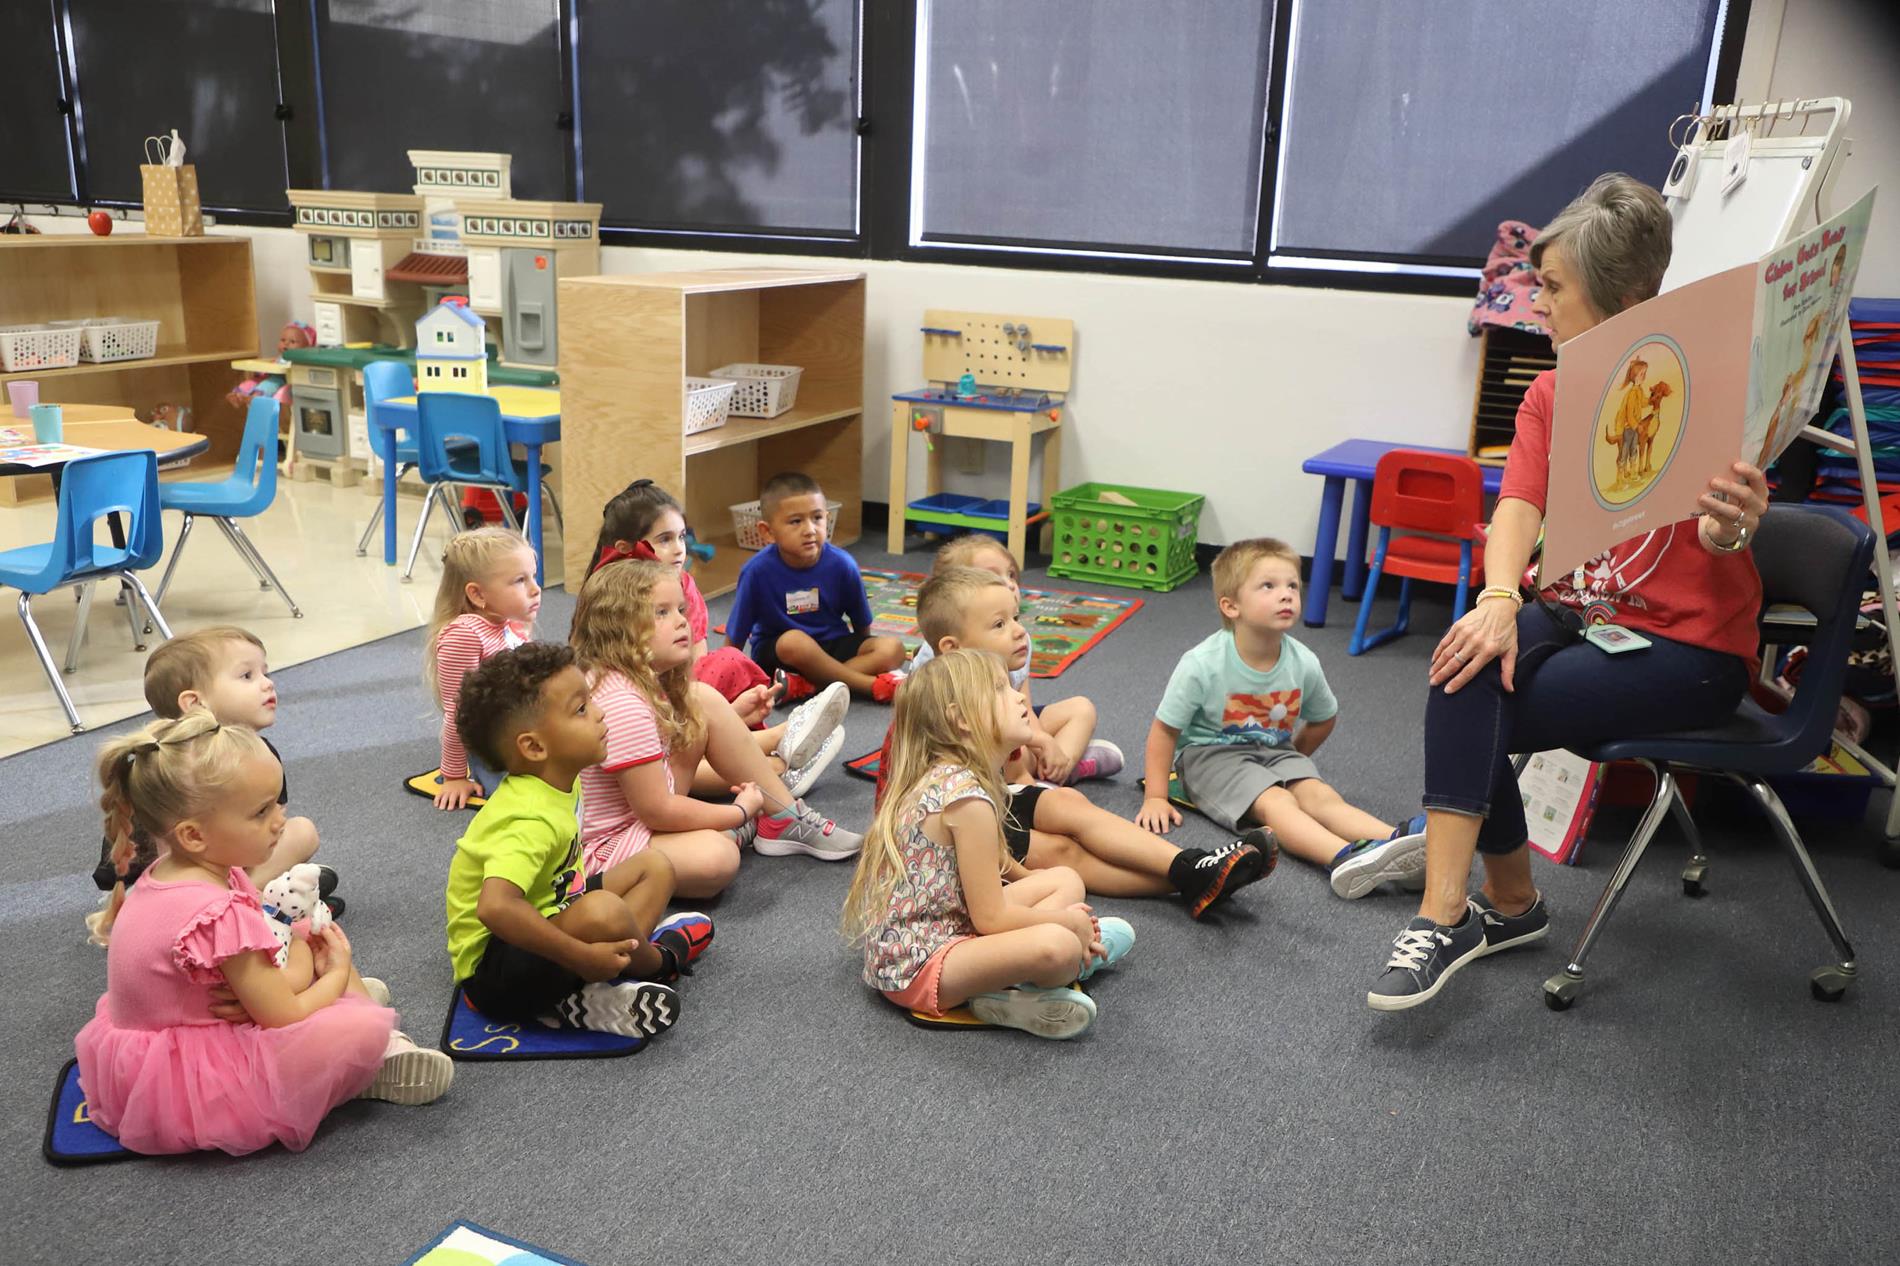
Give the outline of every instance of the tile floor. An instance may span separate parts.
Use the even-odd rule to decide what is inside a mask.
[[[447,537],[437,514],[409,585],[381,561],[380,532],[367,557],[357,557],[354,548],[376,501],[360,487],[336,488],[322,480],[304,483],[280,479],[277,499],[266,513],[241,524],[305,614],[295,620],[274,591],[262,590],[216,526],[199,522],[161,609],[175,634],[217,623],[240,623],[264,640],[272,666],[286,667],[425,624],[438,585],[440,548]],[[97,592],[77,669],[64,678],[85,726],[95,727],[146,711],[141,684],[144,655],[134,651],[123,607],[114,606],[104,585]],[[0,592],[0,758],[68,736],[69,726],[15,612],[18,592]],[[0,510],[0,551],[52,538],[53,502],[49,499]],[[62,664],[77,609],[70,589],[33,599],[34,616],[57,663]],[[421,497],[407,494],[399,499],[399,539],[405,553]],[[549,516],[546,535],[550,585],[560,583],[561,549],[559,530]],[[168,551],[177,538],[180,515],[164,516]],[[155,592],[166,559],[142,577]],[[191,479],[219,479],[226,471],[193,471]]]

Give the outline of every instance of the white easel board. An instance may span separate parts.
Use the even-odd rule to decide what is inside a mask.
[[[1672,258],[1660,288],[1664,293],[1722,270],[1754,261],[1796,233],[1824,219],[1821,200],[1846,144],[1840,133],[1850,111],[1846,102],[1837,97],[1750,107],[1722,107],[1705,117],[1692,133],[1697,171],[1687,197],[1668,197],[1674,225]],[[1725,139],[1704,139],[1712,124],[1724,122],[1751,133],[1745,180],[1732,190],[1723,190]],[[1826,126],[1814,134],[1773,135],[1776,126],[1797,133],[1802,123]],[[1666,197],[1677,182],[1665,186]]]

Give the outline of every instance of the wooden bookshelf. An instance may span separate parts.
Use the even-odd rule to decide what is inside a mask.
[[[728,591],[751,553],[735,544],[729,505],[756,499],[761,481],[782,470],[801,469],[819,481],[830,499],[843,503],[831,539],[842,546],[856,542],[861,530],[865,282],[862,272],[771,269],[734,269],[562,279],[559,284],[563,495],[574,526],[564,543],[566,573],[574,589],[587,570],[597,526],[604,503],[634,479],[650,476],[682,501],[689,525],[718,552],[694,573],[708,596]],[[733,362],[797,365],[803,369],[796,408],[771,419],[730,418],[723,427],[685,436],[685,378]]]
[[[0,326],[109,315],[160,322],[157,356],[135,360],[0,373],[0,384],[22,379],[42,382],[41,397],[45,402],[126,406],[145,413],[162,401],[191,408],[193,429],[210,439],[210,449],[196,461],[199,466],[228,465],[235,459],[244,417],[224,399],[238,379],[228,362],[258,353],[251,243],[246,237],[167,238],[117,233],[105,238],[86,235],[24,235],[0,237]],[[41,475],[0,481],[0,503],[50,495],[50,481]]]

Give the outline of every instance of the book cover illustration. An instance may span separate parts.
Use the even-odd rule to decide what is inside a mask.
[[[1765,468],[1801,433],[1825,385],[1870,222],[1872,190],[1845,211],[1750,263],[1716,273],[1629,308],[1563,344],[1559,350],[1540,585],[1577,568],[1624,542],[1693,517],[1708,481],[1740,459]]]

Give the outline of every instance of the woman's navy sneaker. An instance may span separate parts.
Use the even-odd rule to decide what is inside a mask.
[[[1384,972],[1366,997],[1373,1010],[1392,1011],[1407,1009],[1432,999],[1451,975],[1462,965],[1485,952],[1486,943],[1483,919],[1475,906],[1468,905],[1466,917],[1456,926],[1442,926],[1423,916],[1415,917],[1396,938]]]
[[[1541,891],[1527,910],[1517,915],[1507,915],[1497,910],[1481,892],[1470,899],[1484,926],[1485,944],[1479,957],[1543,939],[1549,931],[1549,913]]]

